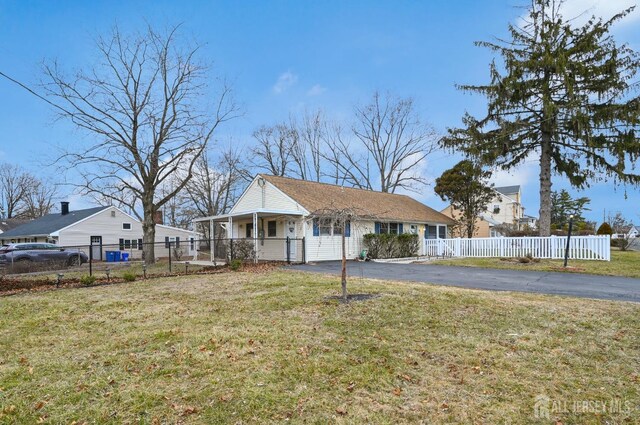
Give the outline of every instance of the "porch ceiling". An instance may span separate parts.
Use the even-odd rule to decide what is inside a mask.
[[[195,222],[227,222],[229,218],[236,219],[252,219],[254,214],[256,214],[260,217],[287,216],[302,216],[305,214],[300,211],[274,210],[262,209],[258,209],[260,210],[244,211],[230,214],[226,214],[199,218],[192,220]]]

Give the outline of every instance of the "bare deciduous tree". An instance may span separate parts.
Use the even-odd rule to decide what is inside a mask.
[[[272,126],[262,126],[252,134],[257,143],[251,150],[252,155],[251,164],[259,171],[278,176],[286,176],[290,173],[293,162],[293,149],[296,143],[297,136],[297,132],[286,123],[283,123]]]
[[[20,209],[19,216],[22,218],[35,219],[51,213],[54,207],[54,199],[57,194],[57,188],[54,186],[33,176],[29,175],[27,189]]]
[[[19,166],[10,164],[0,164],[0,218],[12,218],[16,217],[32,219],[41,217],[51,212],[54,204],[53,199],[57,192],[56,187],[43,180],[39,179]]]
[[[223,82],[213,102],[208,98],[207,76],[208,68],[197,59],[198,48],[181,42],[177,36],[178,26],[166,32],[159,32],[149,27],[144,33],[128,37],[122,35],[116,27],[108,38],[98,38],[96,45],[99,59],[93,68],[75,73],[74,77],[68,77],[62,73],[55,62],[44,66],[45,80],[44,87],[61,117],[69,120],[89,135],[92,140],[72,147],[60,158],[80,171],[84,182],[79,186],[83,193],[97,193],[100,197],[117,202],[136,202],[129,207],[143,222],[144,255],[147,262],[154,262],[155,223],[154,218],[157,211],[183,189],[191,178],[195,164],[206,148],[218,126],[235,115],[236,109],[230,98],[230,88]],[[158,189],[173,173],[179,173],[179,178],[172,190],[159,196]],[[143,211],[141,215],[137,209],[139,205]]]
[[[194,171],[194,176],[185,189],[199,216],[208,216],[226,213],[236,201],[239,194],[240,185],[244,180],[246,172],[242,163],[240,152],[230,148],[224,152],[214,165],[211,164],[211,159],[205,156],[200,159]]]
[[[322,163],[322,152],[326,143],[327,125],[322,112],[319,110],[312,113],[306,112],[299,123],[295,118],[291,118],[290,125],[296,136],[292,148],[292,156],[296,169],[295,173],[299,179],[320,182],[323,176]]]
[[[423,160],[436,149],[436,133],[432,128],[422,123],[418,117],[412,99],[395,97],[391,95],[380,95],[377,91],[368,105],[355,107],[355,125],[351,128],[355,139],[347,140],[343,137],[336,137],[328,153],[325,157],[345,178],[348,183],[356,187],[393,193],[400,188],[414,190],[427,182],[420,172],[419,167]]]
[[[19,211],[20,206],[23,201],[27,193],[30,176],[20,166],[9,164],[0,164],[0,218],[12,218],[16,216]]]

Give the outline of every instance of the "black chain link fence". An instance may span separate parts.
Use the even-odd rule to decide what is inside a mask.
[[[149,275],[187,273],[227,264],[233,260],[239,260],[246,263],[266,262],[299,263],[305,262],[305,240],[290,238],[266,238],[258,239],[248,238],[226,239],[218,238],[213,240],[205,239],[191,239],[184,241],[168,241],[145,244],[140,240],[126,240],[116,244],[100,244],[76,246],[54,246],[42,243],[29,243],[11,244],[0,247],[0,279],[33,279],[38,276],[45,276],[58,280],[87,276],[114,277],[128,272],[145,277]],[[146,261],[145,257],[150,255],[153,250],[154,262]]]

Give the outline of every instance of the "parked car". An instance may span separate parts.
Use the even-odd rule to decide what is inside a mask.
[[[49,243],[14,243],[0,246],[0,264],[18,264],[27,265],[32,263],[73,266],[79,265],[88,261],[88,256],[83,252],[77,249],[65,248]]]

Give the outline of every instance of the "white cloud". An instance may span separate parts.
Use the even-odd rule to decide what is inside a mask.
[[[517,185],[524,186],[533,182],[537,182],[537,174],[539,167],[539,162],[535,160],[529,161],[527,160],[526,162],[514,169],[508,170],[503,170],[499,169],[494,171],[490,180],[496,187]]]
[[[561,9],[561,13],[565,21],[569,19],[574,26],[579,26],[583,25],[593,16],[607,20],[611,18],[616,14],[636,4],[636,0],[566,0]],[[637,8],[622,20],[618,22],[618,26],[628,25],[640,20],[640,10]],[[526,13],[517,20],[517,26],[523,26],[528,18]]]
[[[318,84],[316,84],[307,91],[307,95],[310,96],[317,96],[323,94],[327,89]]]
[[[277,94],[281,94],[289,88],[296,84],[298,80],[298,76],[289,71],[287,71],[280,75],[277,81],[273,87],[273,91]]]
[[[567,19],[577,18],[575,22],[578,25],[583,24],[592,16],[601,17],[604,19],[609,19],[618,13],[630,7],[635,5],[635,0],[567,0],[562,7],[563,16]],[[622,25],[627,25],[634,21],[640,20],[640,11],[636,9],[619,23]]]

